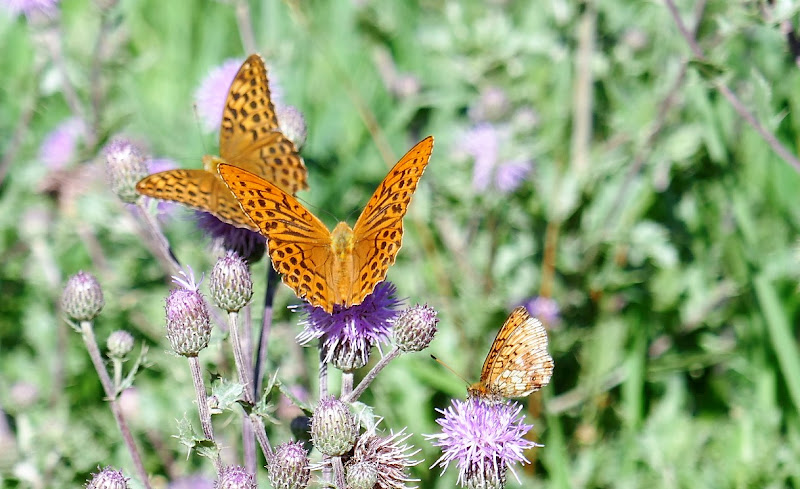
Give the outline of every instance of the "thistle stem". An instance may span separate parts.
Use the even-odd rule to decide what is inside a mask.
[[[110,402],[112,414],[113,414],[132,459],[134,464],[135,469],[139,477],[146,489],[151,489],[149,478],[144,468],[141,457],[137,449],[130,430],[119,406],[118,400],[115,395],[115,391],[110,378],[103,362],[95,337],[91,321],[81,321],[81,334],[92,362],[96,370],[107,398]]]
[[[213,426],[211,421],[211,417],[207,399],[206,390],[204,383],[200,364],[197,356],[188,357],[197,399],[198,412],[204,435],[207,440],[214,441]],[[214,461],[217,474],[219,474],[222,468],[222,462],[218,453]]]
[[[390,361],[398,356],[403,352],[395,345],[392,350],[377,363],[360,382],[357,387],[348,394],[342,396],[342,400],[349,403],[354,402],[360,397],[382,369],[386,367]]]
[[[234,358],[240,382],[243,386],[243,393],[244,401],[252,408],[255,404],[253,397],[252,384],[250,377],[250,368],[245,362],[245,355],[243,354],[239,329],[236,321],[237,313],[231,311],[228,316],[229,320],[229,327],[231,335],[231,341],[234,353]],[[243,416],[251,423],[251,427],[261,447],[263,453],[267,461],[272,453],[272,449],[262,422],[258,418],[251,410]]]

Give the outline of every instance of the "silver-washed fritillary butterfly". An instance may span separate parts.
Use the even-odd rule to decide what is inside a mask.
[[[469,394],[473,396],[514,398],[526,396],[540,389],[548,384],[552,375],[554,366],[553,360],[547,350],[548,344],[546,329],[540,321],[529,314],[525,307],[519,306],[508,317],[495,338],[483,365],[479,381],[468,388]]]
[[[388,269],[394,262],[402,243],[403,229],[402,220],[421,177],[429,161],[433,146],[433,137],[428,137],[417,144],[392,168],[369,200],[353,228],[341,221],[332,232],[296,199],[282,189],[257,175],[231,165],[222,164],[218,166],[219,173],[245,212],[260,231],[267,238],[269,253],[274,267],[282,276],[283,281],[300,297],[330,313],[336,305],[348,307],[361,303],[386,276]]]
[[[166,171],[151,175],[138,182],[137,190],[140,194],[164,200],[174,201],[212,214],[221,220],[232,225],[255,230],[252,222],[243,212],[231,193],[219,177],[216,167],[221,163],[229,163],[270,181],[292,194],[307,187],[305,165],[292,142],[281,133],[270,96],[266,69],[262,58],[254,53],[243,63],[231,84],[222,117],[219,146],[220,157],[206,155],[203,159],[204,169],[182,169]]]

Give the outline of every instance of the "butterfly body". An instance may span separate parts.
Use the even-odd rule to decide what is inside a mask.
[[[252,222],[242,211],[234,197],[218,175],[217,166],[222,163],[231,164],[249,171],[276,184],[291,194],[307,188],[305,165],[293,143],[281,134],[270,95],[265,65],[260,56],[253,54],[243,63],[231,84],[222,116],[219,146],[220,156],[207,155],[203,157],[203,169],[181,170],[171,170],[150,175],[137,183],[137,190],[140,194],[164,200],[174,201],[199,210],[209,212],[228,224],[257,231]]]
[[[346,307],[360,304],[386,276],[388,269],[394,262],[401,245],[403,232],[402,221],[409,203],[432,152],[433,138],[428,137],[416,145],[396,164],[373,194],[353,228],[342,221],[331,231],[296,199],[272,183],[234,166],[223,164],[219,165],[219,173],[253,223],[268,240],[269,253],[274,267],[282,276],[283,281],[301,297],[331,313],[336,305]]]
[[[469,395],[492,399],[505,398],[525,397],[547,385],[551,378],[554,366],[553,360],[547,350],[548,342],[546,330],[539,320],[531,316],[524,307],[517,307],[509,316],[495,338],[481,370],[480,380],[468,388]]]

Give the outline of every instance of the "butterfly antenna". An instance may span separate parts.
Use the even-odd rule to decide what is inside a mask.
[[[468,385],[470,385],[470,382],[468,381],[461,375],[448,365],[444,362],[435,356],[431,354],[431,358],[440,364],[452,373],[462,380]]]

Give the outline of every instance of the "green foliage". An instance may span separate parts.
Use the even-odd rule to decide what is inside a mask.
[[[796,155],[800,139],[800,70],[790,54],[785,29],[797,26],[800,7],[791,3],[708,1],[699,13],[691,1],[677,6],[706,57],[693,57],[663,2],[367,2],[249,2],[246,19],[285,101],[301,109],[308,123],[308,142],[301,152],[309,168],[310,191],[299,195],[326,223],[354,218],[395,159],[428,133],[436,137],[434,154],[406,218],[403,248],[389,274],[402,296],[437,308],[441,322],[430,351],[473,381],[492,338],[512,306],[543,293],[560,306],[560,320],[549,325],[555,369],[551,385],[527,401],[528,419],[543,447],[526,454],[534,463],[520,473],[521,487],[800,487],[800,358],[796,329],[800,267],[800,177],[741,116],[719,90],[727,86],[769,133]],[[107,305],[94,324],[101,345],[112,330],[126,329],[149,350],[146,363],[134,366],[137,408],[131,424],[148,472],[159,478],[213,472],[211,461],[187,454],[185,447],[216,456],[184,415],[195,412],[193,387],[185,361],[166,354],[163,305],[168,289],[165,272],[146,245],[147,233],[107,188],[100,148],[119,132],[142,143],[154,158],[171,158],[184,168],[199,168],[202,155],[216,152],[216,136],[202,133],[192,103],[202,77],[227,58],[243,59],[242,33],[233,4],[207,1],[123,1],[107,11],[90,0],[63,0],[57,26],[0,15],[0,86],[0,318],[0,403],[9,425],[0,424],[0,487],[77,487],[99,465],[114,465],[133,475],[130,461],[86,351],[57,308],[66,277],[82,269],[97,276]],[[467,394],[462,382],[429,359],[426,351],[393,360],[363,396],[362,421],[397,431],[406,425],[424,462],[411,471],[424,488],[455,487],[455,473],[427,469],[440,456],[420,434],[437,432],[435,409]],[[316,351],[296,347],[297,317],[285,307],[298,301],[282,286],[276,296],[267,375],[274,376],[258,413],[278,419],[266,429],[274,444],[290,439],[289,422],[316,402]],[[497,161],[532,161],[535,171],[513,192],[475,188],[466,134],[481,122],[502,132]],[[179,211],[161,222],[178,257],[200,274],[209,271],[214,257],[188,214]],[[74,115],[86,121],[88,132],[62,169],[46,166],[39,147],[55,127]],[[213,388],[221,407],[214,424],[241,422],[240,408],[234,404],[243,386],[222,380]],[[211,346],[199,356],[205,370],[231,379],[232,360],[216,327]],[[264,296],[266,263],[254,265],[255,298]],[[489,112],[484,95],[497,88],[506,101]],[[237,430],[228,427],[225,447],[237,446]],[[33,400],[19,397],[24,386],[36,388]]]

